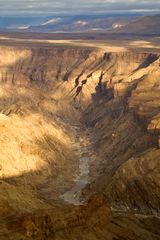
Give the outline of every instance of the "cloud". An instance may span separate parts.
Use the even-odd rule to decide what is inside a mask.
[[[51,24],[53,25],[54,24],[60,23],[62,19],[60,18],[55,18],[51,19],[41,25],[43,26]]]
[[[160,11],[160,0],[126,0],[72,0],[58,0],[60,1],[54,0],[27,0],[29,1],[23,0],[0,0],[0,12],[70,12],[75,10],[80,11],[131,11],[152,10],[156,9],[154,10]]]

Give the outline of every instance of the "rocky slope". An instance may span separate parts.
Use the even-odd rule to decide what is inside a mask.
[[[0,82],[1,86],[0,95],[0,127],[1,131],[0,142],[0,216],[0,233],[1,239],[97,239],[160,239],[159,225],[160,197],[159,173],[160,145],[160,84],[159,55],[139,52],[124,52],[114,53],[88,48],[69,47],[39,48],[28,48],[0,47]],[[84,205],[75,207],[71,204],[74,197],[79,199],[75,201]],[[83,167],[83,161],[87,158],[87,170],[84,174]]]
[[[158,22],[159,24],[160,19],[160,15],[157,15],[153,16],[147,16],[141,17],[133,21],[130,22],[125,26],[120,27],[122,28],[116,29],[118,32],[130,33],[135,34],[159,34],[160,32],[160,28]]]

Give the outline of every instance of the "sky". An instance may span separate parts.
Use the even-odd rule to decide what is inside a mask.
[[[88,13],[89,12],[125,12],[123,11],[132,12],[141,12],[150,11],[148,12],[160,11],[160,0],[58,0],[4,0],[0,0],[0,14],[14,14],[33,13],[37,14],[42,13],[48,14],[46,13],[72,13],[76,11],[77,13],[79,12],[83,13],[84,12]]]

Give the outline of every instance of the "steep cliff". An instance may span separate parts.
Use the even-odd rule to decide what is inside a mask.
[[[32,48],[0,47],[0,54],[0,128],[1,132],[0,141],[0,209],[1,239],[126,239],[160,239],[160,234],[158,230],[160,205],[159,165],[160,153],[160,115],[160,84],[159,55],[132,51],[115,53],[87,48],[70,47],[38,48]],[[83,206],[73,206],[68,204],[63,197],[66,192],[73,194],[72,198],[77,195]],[[79,173],[83,179],[83,167],[79,164],[87,158],[88,169],[84,176],[88,175],[86,183],[79,180]],[[75,187],[75,179],[80,183]],[[96,192],[100,192],[93,197]]]

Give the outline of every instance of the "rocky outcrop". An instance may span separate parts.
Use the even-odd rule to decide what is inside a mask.
[[[94,234],[95,229],[100,227],[102,228],[110,223],[112,216],[110,208],[107,205],[103,196],[96,194],[91,198],[86,206],[71,207],[67,206],[58,207],[49,209],[45,211],[41,210],[35,213],[25,214],[21,215],[19,214],[13,215],[9,217],[3,216],[5,223],[0,227],[5,229],[5,234],[0,236],[4,239],[8,239],[11,235],[17,239],[60,239],[67,239],[65,238],[72,239],[76,238],[78,228],[85,228],[96,240],[96,234]],[[82,239],[86,239],[83,236]]]
[[[108,186],[107,193],[108,191],[108,198],[114,199],[114,206],[118,206],[123,208],[127,210],[128,209],[133,209],[136,211],[144,213],[159,213],[160,209],[160,204],[159,206],[160,201],[159,192],[160,187],[158,179],[160,168],[159,160],[160,158],[160,150],[152,148],[139,155],[138,157],[133,157],[131,158],[121,166],[118,169],[112,179],[112,182]]]
[[[158,240],[159,238],[159,219],[152,216],[144,217],[143,215],[139,215],[135,218],[133,214],[116,213],[112,214],[110,209],[104,199],[104,197],[99,194],[95,194],[89,201],[87,205],[75,207],[71,206],[65,206],[57,207],[44,211],[40,210],[37,212],[23,215],[17,214],[9,217],[3,218],[3,224],[0,223],[1,230],[0,235],[1,239],[37,239],[35,240],[44,239],[51,239],[55,240],[64,239],[77,239],[81,238],[83,240],[87,239],[91,240],[104,239],[108,240],[113,239],[135,240],[139,238],[145,240],[146,238]]]

